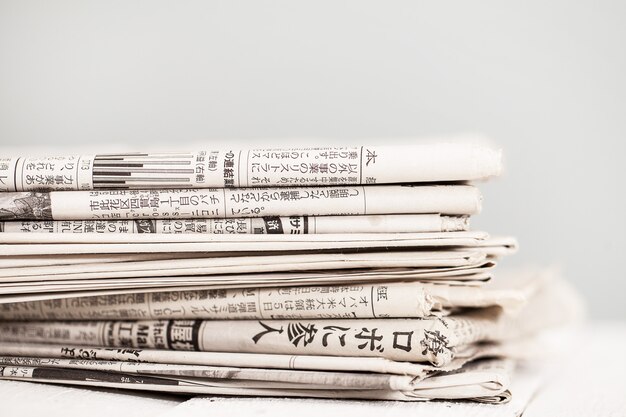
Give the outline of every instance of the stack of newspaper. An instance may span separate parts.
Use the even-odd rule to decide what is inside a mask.
[[[405,400],[464,399],[493,403],[507,402],[515,360],[531,351],[528,336],[570,317],[571,296],[565,284],[547,270],[523,270],[493,278],[497,259],[516,250],[515,239],[469,230],[469,218],[481,210],[481,193],[471,182],[497,176],[501,169],[500,152],[489,147],[462,143],[433,143],[399,146],[272,149],[224,149],[186,153],[142,153],[0,158],[0,378],[175,393]]]

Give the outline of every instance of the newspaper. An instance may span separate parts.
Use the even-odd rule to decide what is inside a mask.
[[[220,367],[205,365],[190,365],[136,362],[77,359],[0,356],[0,367],[15,368],[23,367],[50,368],[69,370],[82,370],[101,371],[113,373],[148,375],[167,377],[180,377],[240,381],[263,381],[274,383],[314,386],[324,386],[328,389],[365,389],[406,390],[411,389],[414,381],[419,380],[413,376],[375,373],[365,373],[318,371],[291,370],[264,368],[250,368]]]
[[[53,368],[96,370],[109,372],[168,376],[181,376],[199,378],[249,380],[324,385],[328,388],[332,386],[337,388],[406,390],[422,379],[461,369],[469,362],[479,359],[509,356],[510,346],[500,344],[481,345],[471,353],[454,361],[446,367],[437,368],[426,365],[395,363],[393,368],[402,368],[402,373],[380,372],[379,369],[363,372],[363,364],[356,370],[350,366],[341,365],[339,369],[330,370],[310,369],[286,369],[274,367],[261,368],[248,366],[220,366],[201,364],[146,362],[134,360],[106,360],[93,358],[99,349],[87,351],[80,348],[60,348],[61,355],[56,354],[60,349],[41,345],[20,346],[0,345],[0,366],[29,366]],[[8,356],[1,356],[4,350],[11,352],[21,352],[26,351],[35,352],[36,356],[25,356],[20,354]],[[307,356],[304,362],[307,366],[316,366],[312,356]],[[250,354],[260,360],[268,355]],[[333,361],[327,361],[325,367],[333,366]],[[87,353],[86,358],[81,357],[82,353]],[[323,360],[322,356],[315,359]],[[107,352],[115,351],[109,348]]]
[[[399,375],[408,375],[414,378],[422,378],[437,369],[430,365],[406,362],[397,362],[382,358],[368,357],[339,357],[331,356],[242,353],[207,352],[125,348],[117,349],[68,345],[50,345],[23,343],[0,343],[0,355],[18,357],[61,358],[74,360],[130,362],[137,363],[154,363],[184,365],[196,365],[232,368],[251,368],[359,372],[366,372]],[[503,354],[501,350],[488,348],[484,354],[486,356],[495,356]],[[457,362],[449,369],[457,369],[465,361]]]
[[[0,283],[0,304],[5,303],[26,302],[42,300],[51,300],[83,296],[104,296],[145,292],[158,292],[170,289],[203,290],[221,288],[244,288],[254,285],[260,287],[282,286],[286,287],[310,284],[333,284],[352,285],[359,283],[406,281],[429,282],[450,286],[476,287],[490,281],[493,263],[487,262],[474,267],[444,268],[409,268],[346,270],[336,270],[296,273],[291,272],[185,276],[105,279],[89,279],[57,280],[26,282],[17,281]]]
[[[40,234],[0,233],[0,259],[9,256],[95,254],[150,253],[173,253],[172,257],[187,257],[186,253],[204,253],[208,256],[233,256],[256,255],[266,253],[310,253],[323,250],[336,252],[353,250],[412,249],[426,249],[435,250],[441,248],[481,252],[491,256],[496,246],[486,246],[487,234],[479,232],[447,232],[443,233],[396,233],[293,235],[127,235],[122,238],[118,235],[80,234]],[[192,241],[180,239],[194,236],[199,239]],[[124,243],[126,237],[140,239],[129,239]],[[29,242],[28,236],[35,237]]]
[[[268,353],[379,357],[400,361],[427,362],[440,367],[451,362],[457,348],[482,340],[489,340],[489,330],[495,330],[498,320],[498,310],[486,309],[463,315],[432,319],[353,319],[323,320],[315,319],[303,321],[293,320],[150,320],[132,321],[36,322],[0,322],[0,341],[35,343],[66,343],[93,346],[122,347],[230,352]]]
[[[184,275],[203,275],[298,271],[307,271],[334,270],[360,268],[432,268],[481,266],[486,260],[486,255],[479,251],[402,251],[400,252],[380,252],[310,253],[294,255],[274,255],[213,257],[139,261],[135,262],[70,265],[37,266],[33,267],[7,268],[0,270],[0,282],[18,282],[79,279],[149,277],[168,277]]]
[[[426,143],[401,146],[303,147],[282,149],[272,148],[251,148],[245,149],[225,148],[192,152],[107,154],[48,156],[44,157],[8,156],[0,157],[0,191],[123,189],[162,188],[200,188],[344,185],[455,181],[483,179],[500,174],[501,167],[501,151],[473,144],[455,142],[451,143]]]
[[[315,242],[326,243],[321,247],[309,246],[305,248],[321,248],[325,249],[342,248],[343,246],[329,246],[338,243],[351,243],[355,249],[357,244],[369,244],[369,242],[383,242],[379,245],[398,245],[405,241],[405,245],[435,246],[476,246],[489,243],[489,234],[483,231],[471,230],[473,231],[413,233],[364,233],[314,234],[305,236],[298,234],[271,234],[267,235],[245,234],[222,235],[218,234],[130,234],[121,236],[117,234],[77,233],[0,233],[0,244],[70,244],[74,243],[83,244],[132,243],[218,243],[222,245],[230,245],[228,250],[243,250],[237,248],[245,244],[257,243],[256,250],[275,250],[284,248],[273,245],[280,243],[290,243],[284,247],[294,246],[301,250],[300,244]],[[270,249],[262,249],[267,245]],[[250,250],[249,246],[244,250]]]
[[[309,187],[210,189],[175,189],[71,191],[29,192],[0,193],[0,220],[126,220],[168,218],[184,219],[241,218],[275,216],[367,215],[437,213],[451,215],[469,215],[480,213],[482,196],[476,187],[468,185],[426,185],[422,186],[402,185],[347,186]]]
[[[30,366],[10,366],[0,367],[0,379],[23,379],[42,382],[155,391],[197,394],[309,397],[328,398],[351,398],[411,401],[421,401],[433,399],[483,399],[490,402],[501,402],[510,399],[510,394],[503,394],[510,383],[510,375],[513,370],[513,362],[504,360],[490,360],[471,364],[464,369],[437,376],[432,383],[428,377],[400,390],[384,389],[353,389],[333,386],[329,384],[309,384],[246,380],[168,377],[147,375],[119,374],[110,372],[78,369],[72,370]],[[358,382],[366,381],[367,378],[354,379]],[[495,397],[504,398],[498,401]]]
[[[209,257],[210,254],[199,252],[173,254],[162,252],[164,253],[114,254],[82,254],[60,255],[21,255],[4,257],[0,256],[0,269],[5,268],[22,268],[42,266],[76,265],[85,264],[98,264],[111,263],[177,259],[189,259]],[[239,253],[234,252],[230,254],[235,256]],[[493,262],[493,257],[487,256]]]
[[[147,348],[205,351],[347,356],[380,357],[398,361],[425,362],[439,367],[451,363],[456,355],[480,341],[508,340],[533,333],[540,329],[570,320],[579,312],[578,299],[563,281],[553,278],[540,286],[519,315],[509,316],[497,307],[485,308],[441,318],[407,319],[329,319],[277,320],[146,320],[62,322],[54,321],[28,322],[0,321],[0,342],[75,344],[89,346]]]
[[[222,280],[214,283],[202,284],[201,279],[180,285],[175,282],[168,281],[164,282],[141,281],[137,283],[128,283],[123,279],[112,282],[108,282],[104,280],[98,280],[94,283],[84,281],[74,282],[70,284],[63,283],[24,285],[1,284],[0,293],[0,304],[46,300],[56,300],[75,297],[105,296],[143,292],[155,292],[181,289],[204,290],[216,288],[243,288],[256,284],[260,287],[266,287],[279,285],[288,286],[304,284],[308,281],[281,282],[277,280],[266,282],[239,282]],[[456,276],[444,279],[436,278],[416,278],[415,282],[433,282],[439,285],[471,287],[477,287],[489,281],[491,274],[477,274],[465,276]],[[334,279],[323,282],[347,285],[355,284],[356,280],[342,279]],[[364,279],[363,282],[386,282],[379,279]],[[389,281],[396,282],[397,278]]]
[[[12,303],[0,304],[0,320],[57,320],[156,319],[303,319],[326,318],[417,318],[444,314],[452,308],[499,306],[504,309],[511,310],[521,307],[532,288],[493,289],[459,286],[453,287],[415,282],[394,282],[371,284],[356,282],[348,285],[279,287],[234,289],[220,288],[200,290],[135,293],[36,301],[25,303]]]
[[[301,234],[354,233],[407,233],[465,231],[469,229],[469,216],[444,216],[437,214],[427,214],[415,215],[407,214],[403,215],[340,216],[301,216],[221,219],[175,219],[155,220],[151,219],[129,220],[118,220],[16,221],[0,222],[0,232],[13,233],[116,233],[122,234],[137,233],[173,234],[179,233],[232,234]]]
[[[452,285],[457,282],[463,285],[479,285],[490,280],[494,264],[491,260],[454,267],[410,267],[374,268],[318,269],[277,272],[255,272],[236,274],[223,274],[210,271],[200,271],[197,275],[176,274],[173,269],[169,275],[151,275],[135,277],[124,277],[122,273],[119,278],[108,277],[98,278],[80,276],[71,276],[67,279],[52,275],[45,280],[40,280],[36,277],[30,280],[23,277],[6,277],[0,281],[0,288],[26,288],[79,287],[84,285],[98,287],[102,285],[112,289],[115,285],[127,283],[130,289],[135,285],[144,288],[166,286],[197,287],[204,286],[215,288],[223,285],[229,288],[244,288],[251,285],[267,287],[272,286],[291,286],[311,284],[347,284],[356,282],[414,281],[434,282]]]
[[[238,254],[250,255],[257,251],[261,253],[330,250],[369,249],[378,248],[470,248],[488,253],[494,250],[489,248],[488,235],[484,232],[471,231],[471,232],[415,233],[320,234],[316,235],[234,235],[144,234],[134,234],[122,236],[115,234],[52,234],[0,233],[0,259],[4,259],[8,256],[47,255],[146,253],[176,253],[171,257],[187,257],[186,253],[200,252],[234,256]]]
[[[541,347],[532,338],[521,341],[490,343],[480,343],[457,353],[457,357],[447,365],[436,367],[430,364],[394,361],[378,357],[369,357],[294,355],[247,353],[233,353],[143,349],[87,347],[72,345],[60,345],[0,342],[0,356],[19,358],[66,359],[73,360],[74,366],[87,366],[91,369],[96,369],[99,362],[112,362],[207,366],[217,368],[300,370],[359,373],[372,373],[409,376],[414,379],[418,380],[443,371],[453,371],[459,369],[470,361],[487,358],[496,358],[527,359],[539,356],[537,352]]]
[[[542,370],[530,370],[516,368],[508,389],[500,395],[508,394],[512,400],[504,405],[499,401],[495,407],[492,402],[433,401],[417,403],[385,402],[384,403],[358,400],[331,400],[323,399],[238,397],[198,396],[188,400],[176,416],[195,417],[211,415],[261,415],[270,413],[274,417],[290,417],[296,409],[299,417],[316,417],[320,415],[366,415],[409,415],[447,417],[453,416],[510,417],[531,416],[533,409],[537,409],[535,398],[540,388],[545,384],[546,372]],[[553,409],[561,409],[561,403],[555,403]],[[550,384],[553,388],[560,390],[558,384]],[[550,401],[542,391],[539,396]]]

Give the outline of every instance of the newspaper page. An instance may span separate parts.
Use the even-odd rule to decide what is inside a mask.
[[[403,375],[421,378],[435,369],[432,365],[393,361],[380,357],[348,357],[308,355],[285,355],[273,353],[269,354],[229,352],[209,352],[145,349],[89,347],[74,345],[35,344],[25,343],[8,343],[0,342],[0,354],[7,356],[25,356],[45,358],[55,358],[77,360],[102,361],[111,361],[189,365],[196,365],[225,367],[331,371],[364,372]]]
[[[400,361],[425,362],[438,366],[448,365],[459,352],[478,341],[506,340],[534,333],[540,329],[569,322],[580,316],[580,301],[575,292],[562,280],[553,277],[534,294],[520,313],[514,316],[505,315],[498,307],[473,310],[462,314],[439,318],[409,319],[329,319],[283,320],[174,320],[51,322],[0,322],[0,342],[75,344],[90,346],[146,348],[205,351],[377,357]]]
[[[445,314],[444,309],[456,308],[498,306],[508,310],[519,308],[525,301],[526,295],[522,288],[493,290],[477,287],[453,287],[413,282],[393,282],[372,284],[357,282],[349,285],[309,286],[230,289],[221,288],[189,291],[169,291],[146,293],[131,293],[101,296],[69,298],[58,300],[45,300],[34,302],[0,304],[0,320],[96,320],[119,319],[290,319],[337,318],[417,318]]]
[[[44,287],[58,285],[119,283],[161,285],[178,285],[188,287],[198,287],[204,285],[208,285],[216,288],[220,283],[229,285],[244,284],[241,288],[252,285],[265,286],[288,285],[288,286],[312,284],[352,283],[359,281],[394,281],[435,280],[439,282],[444,282],[448,285],[455,281],[462,281],[464,285],[471,285],[468,281],[488,281],[495,264],[491,261],[478,259],[476,263],[470,262],[464,265],[457,266],[409,267],[385,267],[330,269],[305,269],[289,271],[250,272],[246,273],[223,274],[208,270],[200,271],[195,275],[190,275],[172,270],[167,274],[160,276],[156,274],[137,277],[97,277],[71,276],[67,279],[56,274],[51,275],[45,280],[30,279],[21,278],[25,275],[13,277],[5,276],[0,279],[0,287],[11,286],[40,286]]]
[[[355,283],[343,286],[321,286],[235,289],[216,289],[200,291],[176,291],[65,299],[59,302],[51,301],[5,304],[0,305],[0,319],[29,320],[89,320],[112,319],[256,319],[309,318],[373,318],[396,317],[424,317],[441,308],[427,292],[424,286],[418,283],[393,283],[376,285]]]
[[[332,270],[360,268],[424,268],[478,266],[486,260],[486,255],[480,252],[440,251],[376,252],[316,253],[292,255],[248,256],[213,257],[146,261],[119,263],[83,264],[78,267],[74,265],[65,265],[19,268],[7,268],[0,270],[0,282],[7,281],[17,282],[76,279],[150,277],[162,277],[186,275],[208,275],[238,273],[247,273]]]
[[[22,192],[0,193],[0,220],[8,221],[23,220],[124,220],[168,218],[187,219],[238,218],[278,216],[367,215],[394,214],[414,214],[437,213],[449,215],[472,215],[480,212],[482,197],[477,188],[469,185],[425,185],[347,186],[309,187],[209,189],[170,189]]]
[[[311,254],[320,250],[338,252],[353,252],[357,250],[383,250],[398,249],[409,250],[426,249],[431,250],[444,249],[451,253],[455,251],[461,252],[470,251],[479,252],[494,257],[495,247],[483,247],[477,244],[485,235],[471,235],[466,232],[447,232],[441,234],[448,236],[434,237],[427,233],[404,233],[388,234],[384,233],[356,234],[301,235],[296,239],[274,239],[278,237],[294,237],[298,235],[247,235],[251,237],[262,237],[268,239],[246,241],[238,239],[246,235],[230,235],[226,236],[212,235],[193,235],[204,238],[197,241],[180,241],[175,237],[188,237],[192,235],[127,235],[127,237],[139,237],[126,242],[119,235],[73,234],[68,235],[58,234],[0,234],[0,260],[10,256],[44,255],[109,254],[147,254],[170,253],[172,259],[180,259],[196,257],[193,253],[205,253],[205,257],[219,257],[252,256],[272,253]],[[166,236],[163,242],[152,238]],[[34,236],[34,242],[28,242],[28,236]],[[327,236],[330,239],[319,239]],[[50,239],[35,239],[44,237]],[[105,239],[112,237],[116,239]]]
[[[335,387],[322,384],[295,384],[266,381],[236,380],[228,379],[180,378],[129,374],[79,369],[62,369],[19,365],[0,367],[0,378],[37,381],[41,382],[129,389],[197,394],[272,396],[375,399],[409,401],[421,401],[433,399],[465,399],[483,401],[494,403],[510,400],[510,394],[503,394],[510,383],[510,375],[513,370],[513,363],[505,360],[489,360],[452,373],[439,375],[434,388],[429,385],[429,378],[416,382],[405,390],[377,389],[355,389]],[[500,401],[494,397],[501,397]]]
[[[394,242],[401,242],[410,241],[410,245],[431,246],[481,246],[481,243],[489,239],[489,234],[483,231],[471,230],[473,231],[402,233],[367,233],[311,234],[307,235],[297,234],[232,234],[228,235],[218,234],[129,234],[122,236],[118,234],[80,233],[0,233],[0,244],[60,244],[73,243],[88,244],[125,243],[195,243],[218,242],[222,245],[241,245],[245,243],[259,243],[259,249],[266,246],[273,248],[275,243],[288,242],[295,245],[305,242],[323,242],[329,245],[338,242],[371,242],[384,241],[383,245],[390,245]],[[502,243],[495,243],[486,242],[483,244],[495,246]],[[336,248],[341,246],[326,246],[323,248]]]
[[[46,300],[56,300],[77,297],[102,296],[143,292],[154,292],[185,289],[199,289],[204,290],[216,288],[243,288],[255,285],[262,287],[269,287],[279,285],[287,286],[320,283],[314,280],[301,279],[293,281],[282,281],[278,279],[267,281],[260,281],[247,280],[240,282],[233,280],[209,280],[197,279],[188,283],[184,281],[177,282],[173,281],[152,281],[143,279],[129,283],[124,279],[116,279],[111,282],[107,280],[73,280],[68,283],[64,282],[55,282],[49,285],[40,283],[12,284],[0,284],[0,304]],[[419,276],[412,281],[426,283],[430,282],[442,285],[458,287],[477,288],[492,279],[490,273],[477,273],[469,275],[452,276],[448,278],[423,276]],[[348,277],[344,278],[339,277],[322,281],[327,284],[353,285],[358,280],[352,280]],[[372,278],[365,276],[360,282],[386,282],[384,278]],[[388,282],[397,281],[397,277],[386,277]]]
[[[451,142],[447,143],[419,143],[402,146],[304,147],[282,149],[272,148],[252,148],[244,149],[226,148],[193,152],[72,155],[37,157],[21,156],[0,156],[0,191],[124,189],[161,188],[221,188],[244,187],[349,185],[477,180],[499,175],[501,168],[501,151],[474,144]]]
[[[127,220],[76,220],[58,221],[52,220],[14,221],[0,222],[0,232],[11,233],[108,233],[131,234],[139,233],[166,234],[200,233],[205,234],[303,234],[370,233],[405,233],[465,231],[469,229],[469,216],[444,216],[437,214],[427,214],[413,215],[336,216],[304,216],[216,219],[169,219],[157,220],[149,219]]]
[[[30,245],[16,244],[0,244],[0,249],[5,252],[0,255],[0,259],[7,259],[1,257],[59,255],[128,254],[147,254],[146,260],[150,260],[150,256],[156,254],[171,253],[170,259],[182,261],[191,258],[197,258],[196,254],[205,253],[204,257],[236,257],[270,255],[277,253],[312,254],[322,251],[330,251],[334,253],[353,252],[359,250],[359,242],[355,241],[345,241],[325,242],[313,241],[260,243],[252,242],[204,242],[142,243],[130,243],[76,244],[34,244]],[[491,248],[478,247],[450,239],[425,241],[412,240],[378,241],[361,241],[361,249],[369,251],[379,251],[385,247],[384,243],[389,243],[386,250],[438,250],[450,253],[457,252],[470,252],[479,253],[491,259],[497,259],[500,255],[494,255]],[[444,248],[449,245],[457,248]]]
[[[220,367],[205,365],[193,365],[116,361],[110,361],[83,359],[49,358],[0,356],[0,367],[26,367],[64,369],[70,371],[78,369],[116,373],[147,375],[166,377],[196,378],[222,380],[247,381],[265,381],[269,382],[313,386],[324,386],[328,389],[366,389],[407,390],[411,388],[416,378],[408,375],[404,376],[391,374],[318,371],[292,370],[261,368]]]
[[[4,281],[0,283],[0,304],[93,296],[105,296],[146,292],[161,292],[169,290],[197,290],[202,291],[211,289],[244,288],[252,286],[263,287],[333,284],[340,285],[353,285],[357,283],[377,283],[402,281],[432,283],[437,283],[439,290],[445,286],[470,288],[478,288],[491,280],[491,262],[474,267],[462,268],[394,268],[390,270],[376,268],[359,270],[336,270],[296,273],[290,272],[187,276],[129,278],[80,279],[19,282]]]
[[[208,352],[147,349],[90,347],[71,345],[60,345],[0,342],[0,356],[18,358],[69,359],[77,366],[87,365],[92,370],[100,362],[121,362],[173,365],[196,365],[222,368],[247,368],[293,370],[306,370],[359,373],[373,373],[409,376],[415,380],[419,380],[434,373],[455,371],[471,361],[486,358],[499,358],[528,359],[527,351],[538,351],[537,345],[528,341],[521,343],[514,342],[481,343],[457,352],[457,358],[445,366],[436,367],[431,364],[394,361],[378,357],[323,356],[311,355],[288,355],[274,354]]]
[[[105,253],[104,249],[98,252],[97,248],[105,248],[109,245],[121,244],[133,248],[138,248],[133,252],[158,252],[158,250],[149,250],[144,248],[158,248],[180,246],[189,252],[193,252],[193,244],[200,245],[205,244],[200,251],[221,252],[240,252],[288,250],[343,249],[350,248],[381,247],[483,247],[482,243],[489,239],[489,234],[481,231],[460,231],[456,232],[393,233],[307,234],[228,234],[127,234],[67,233],[0,233],[0,245],[5,249],[31,246],[51,249],[63,245],[63,249],[72,249],[71,244],[77,244],[91,249],[76,253]],[[32,252],[24,251],[20,254],[47,254],[42,250],[34,250]],[[0,256],[17,255],[19,251],[12,252],[2,251]],[[210,243],[216,247],[211,249]]]
[[[440,373],[425,379],[389,374],[340,372],[287,370],[260,368],[248,368],[218,367],[202,365],[186,365],[95,360],[24,357],[0,357],[0,364],[10,371],[1,376],[11,376],[13,370],[18,370],[24,367],[41,369],[46,368],[65,369],[64,375],[57,371],[52,374],[56,377],[60,374],[64,377],[76,375],[75,370],[103,371],[110,373],[136,374],[172,378],[190,378],[206,380],[222,380],[221,385],[231,381],[234,386],[243,383],[249,384],[253,381],[265,381],[271,384],[259,384],[259,387],[271,386],[272,383],[281,383],[288,387],[293,384],[293,389],[343,389],[406,391],[418,390],[423,396],[430,395],[434,398],[444,398],[448,395],[457,398],[462,394],[451,390],[452,386],[463,392],[468,397],[483,396],[462,387],[467,386],[473,387],[477,382],[478,370],[494,371],[490,360],[471,363],[455,371]]]
[[[400,361],[425,362],[440,366],[450,363],[454,357],[456,348],[489,338],[489,333],[497,324],[499,311],[495,309],[486,309],[458,316],[433,319],[391,319],[283,320],[173,320],[50,322],[0,322],[0,341],[32,343],[66,343],[96,346],[231,352],[299,354],[377,357]]]
[[[44,280],[39,280],[35,277],[4,277],[0,281],[0,291],[5,294],[12,294],[57,291],[97,291],[97,295],[102,295],[101,290],[109,290],[117,288],[126,288],[125,292],[152,292],[165,287],[180,287],[186,289],[233,288],[309,285],[350,284],[357,282],[371,282],[408,281],[430,282],[448,285],[479,286],[490,280],[493,273],[494,263],[490,261],[479,261],[458,266],[382,267],[358,268],[302,269],[300,273],[294,264],[291,270],[245,272],[241,273],[227,273],[236,268],[220,267],[221,272],[214,270],[199,270],[193,275],[187,274],[188,270],[182,271],[171,270],[162,275],[147,273],[132,277],[126,277],[127,273],[121,272],[115,277],[99,272],[89,276],[79,274],[47,275]],[[6,302],[2,297],[0,302]]]

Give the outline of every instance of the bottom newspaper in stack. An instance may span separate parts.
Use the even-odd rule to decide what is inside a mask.
[[[463,399],[489,403],[504,403],[511,398],[510,386],[516,360],[536,358],[537,350],[531,337],[543,330],[572,320],[579,312],[578,297],[552,270],[519,270],[480,286],[452,285],[424,282],[385,282],[365,281],[319,286],[190,289],[43,299],[0,304],[0,378],[63,384],[119,388],[187,394],[239,395],[371,399],[417,401],[436,399]]]

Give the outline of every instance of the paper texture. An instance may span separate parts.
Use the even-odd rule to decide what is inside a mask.
[[[474,232],[447,232],[445,233],[400,233],[390,234],[382,233],[360,234],[282,235],[192,235],[127,235],[138,239],[131,239],[127,242],[119,242],[119,235],[77,234],[42,234],[0,233],[1,260],[9,256],[44,255],[103,254],[142,253],[177,253],[171,257],[182,257],[178,254],[191,253],[212,253],[204,256],[232,256],[287,253],[311,253],[316,250],[333,251],[329,256],[344,251],[386,249],[428,249],[432,250],[447,249],[451,251],[469,251],[479,252],[490,256],[515,252],[514,248],[481,245],[487,237],[486,233]],[[26,244],[29,236],[35,236],[41,242],[29,242],[38,244]],[[182,239],[196,237],[196,240]],[[47,238],[56,238],[56,241]]]
[[[284,320],[166,320],[57,322],[53,321],[35,322],[0,322],[0,342],[58,343],[97,346],[231,352],[378,357],[400,361],[427,362],[440,367],[448,364],[465,348],[479,341],[505,340],[533,333],[540,329],[567,321],[577,314],[577,299],[562,281],[551,279],[536,290],[520,314],[512,316],[506,315],[497,307],[485,308],[447,317],[418,319],[336,319]],[[545,312],[550,312],[550,321],[543,316]],[[550,308],[557,299],[557,307]]]
[[[116,233],[124,234],[137,233],[175,234],[186,233],[225,234],[300,234],[353,233],[408,233],[431,232],[466,231],[469,227],[469,219],[465,216],[443,216],[436,214],[406,215],[350,216],[306,216],[216,219],[115,220],[21,221],[0,222],[0,232],[13,233]]]
[[[447,365],[435,367],[431,364],[395,361],[377,357],[324,356],[308,355],[293,355],[249,353],[237,353],[144,349],[88,347],[72,345],[61,345],[0,342],[0,356],[20,358],[67,359],[75,361],[83,361],[90,366],[96,366],[98,361],[185,365],[196,365],[223,368],[246,368],[325,371],[359,373],[374,373],[396,375],[406,375],[419,380],[439,372],[458,370],[467,363],[478,359],[491,358],[501,358],[526,359],[530,357],[527,352],[538,350],[533,342],[511,342],[483,343],[475,345],[458,353],[456,358]],[[82,366],[83,362],[76,362],[77,366]]]
[[[332,244],[350,242],[356,247],[356,243],[379,242],[383,245],[393,244],[389,242],[408,242],[407,245],[416,245],[415,241],[422,242],[420,246],[459,246],[500,245],[501,242],[490,243],[489,234],[483,231],[471,230],[472,231],[415,233],[350,233],[309,235],[303,236],[296,234],[285,235],[281,234],[260,235],[250,234],[235,234],[231,235],[211,234],[129,234],[121,236],[119,234],[75,233],[0,233],[0,244],[65,244],[78,243],[82,244],[131,243],[204,243],[217,242],[221,245],[229,245],[228,250],[236,250],[245,243],[253,243],[260,244],[254,249],[268,251],[276,248],[275,244],[288,242],[292,246],[302,249],[299,244],[314,242],[323,242],[327,245],[324,249],[339,248],[343,246],[331,246]],[[506,244],[510,243],[511,238],[506,238]],[[320,248],[311,246],[307,248]]]
[[[78,296],[97,296],[161,291],[171,289],[204,290],[222,288],[244,288],[254,285],[261,287],[267,287],[280,285],[285,287],[310,284],[335,284],[352,285],[356,283],[385,282],[402,280],[406,281],[429,282],[450,286],[479,286],[491,279],[492,261],[474,266],[442,268],[403,268],[381,269],[377,268],[317,271],[297,273],[289,272],[206,275],[126,278],[98,278],[84,279],[76,278],[69,280],[50,279],[45,281],[6,281],[0,284],[0,303],[54,299],[59,299]]]
[[[148,219],[217,219],[280,216],[363,215],[436,213],[452,215],[470,215],[480,212],[482,197],[477,188],[468,185],[380,186],[356,186],[257,188],[118,190],[27,192],[0,193],[0,220],[125,220]]]
[[[135,293],[49,300],[26,303],[12,303],[0,304],[0,320],[72,320],[141,319],[297,319],[330,318],[415,318],[444,314],[444,308],[478,307],[499,306],[508,310],[518,308],[525,302],[529,291],[519,288],[497,290],[460,286],[453,287],[415,282],[391,282],[379,284],[356,283],[349,285],[228,289],[221,288],[205,290]]]
[[[36,157],[20,156],[0,156],[0,191],[122,189],[163,188],[217,188],[240,187],[344,185],[476,180],[498,175],[501,169],[501,152],[487,147],[466,143],[452,142],[448,143],[428,143],[400,146],[304,147],[286,149],[264,148],[251,148],[245,149],[225,148],[192,152],[71,155]]]
[[[199,378],[181,378],[113,373],[101,371],[74,369],[73,370],[25,366],[8,366],[0,368],[0,379],[24,379],[42,382],[129,389],[199,394],[274,396],[332,398],[352,398],[409,401],[422,401],[436,398],[453,399],[468,399],[493,403],[507,402],[510,398],[510,394],[506,392],[513,366],[511,361],[493,360],[470,365],[465,369],[438,376],[431,385],[429,377],[409,386],[398,386],[403,390],[367,388],[352,389],[328,384],[286,383],[269,381],[235,380],[222,380]],[[354,378],[358,385],[363,385],[368,381],[368,377]],[[393,377],[395,382],[401,378]]]
[[[495,320],[493,312],[467,317],[418,320],[414,319],[330,320],[308,320],[304,322],[289,320],[255,321],[206,321],[194,320],[160,321],[48,322],[0,322],[0,341],[12,341],[81,344],[96,346],[235,352],[297,354],[349,356],[377,356],[399,361],[428,362],[438,365],[445,365],[453,359],[455,347],[475,342],[486,336],[485,332]]]
[[[162,260],[129,261],[125,263],[101,263],[73,265],[61,265],[12,268],[6,268],[0,271],[0,282],[14,280],[19,276],[21,282],[51,279],[76,279],[127,277],[189,275],[198,274],[205,275],[229,273],[245,273],[317,270],[333,270],[353,268],[420,267],[452,267],[475,266],[486,260],[486,255],[478,251],[416,251],[386,252],[351,252],[331,254],[309,253],[302,253],[295,255],[222,256],[207,257],[177,258]]]

